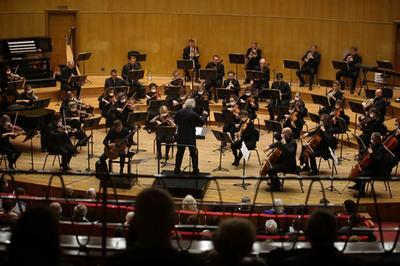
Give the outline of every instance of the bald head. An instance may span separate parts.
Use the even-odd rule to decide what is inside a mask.
[[[266,61],[265,58],[261,58],[259,61],[259,63],[261,66],[265,66],[266,65]]]
[[[382,97],[383,93],[382,89],[377,89],[375,92],[375,97]]]

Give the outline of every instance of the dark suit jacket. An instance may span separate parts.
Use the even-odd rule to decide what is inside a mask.
[[[142,68],[140,62],[137,62],[133,65],[132,65],[129,63],[125,64],[122,69],[121,74],[122,78],[125,80],[129,79],[128,78],[128,74],[130,71],[137,70],[141,70]]]
[[[72,74],[77,75],[78,75],[76,67],[75,67],[71,69],[67,67],[64,67],[61,71],[60,76],[61,86],[61,90],[68,90],[69,86],[69,85],[68,81]]]
[[[123,80],[117,77],[114,81],[112,78],[113,77],[110,77],[106,79],[105,82],[104,88],[106,89],[110,87],[112,87],[125,86],[126,84]]]
[[[213,62],[209,62],[206,66],[207,69],[214,69],[216,66],[217,73],[217,79],[220,79],[222,83],[222,80],[225,74],[225,69],[223,63],[221,63],[217,64],[217,67]]]
[[[275,89],[280,91],[281,93],[281,99],[283,100],[290,101],[291,99],[291,90],[290,86],[287,82],[283,81],[280,83],[276,81],[271,85],[271,89]]]
[[[181,109],[175,114],[174,121],[177,126],[177,144],[193,145],[197,145],[196,144],[195,128],[204,124],[204,120],[194,111],[190,109]]]
[[[309,52],[310,54],[311,50],[310,50],[305,53],[305,54],[302,58],[302,62],[303,60],[304,62],[303,67],[310,67],[314,69],[315,70],[317,70],[318,66],[320,63],[321,58],[321,54],[318,52],[314,52],[313,55],[314,59],[311,59],[307,62],[304,61],[305,60]]]
[[[256,57],[251,58],[249,62],[246,67],[246,69],[254,69],[259,63],[260,58],[261,60],[262,51],[259,49],[257,49],[257,53]],[[248,48],[245,55],[246,59],[248,57],[252,49],[253,48]]]

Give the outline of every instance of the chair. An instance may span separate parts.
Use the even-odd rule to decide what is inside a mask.
[[[128,151],[125,158],[125,163],[127,166],[129,175],[131,172],[131,165],[132,158],[136,153],[132,151]],[[109,159],[108,166],[109,164],[109,171],[112,172],[114,162],[115,163],[120,163],[119,158],[118,156],[118,159],[114,160]]]
[[[373,180],[367,181],[366,187],[365,190],[366,191],[368,190],[370,183],[371,185],[370,197],[372,194],[372,188],[375,183],[375,181],[383,181],[385,187],[385,191],[388,191],[391,199],[393,197],[390,185],[389,180],[387,177],[386,179],[378,180]]]
[[[253,149],[248,149],[250,153],[249,160],[251,156],[251,151],[255,151],[256,152],[259,164],[259,165],[263,165],[262,164],[259,154],[258,150],[257,150],[255,146]]]
[[[303,183],[300,175],[301,170],[300,167],[297,167],[296,170],[288,172],[283,174],[283,177],[287,174],[295,174],[297,176],[298,180],[302,193],[304,193]],[[282,192],[283,190],[285,179],[285,178],[282,178],[281,181],[280,191]]]
[[[4,160],[5,169],[7,169],[7,156],[5,154],[1,153],[0,156],[0,167],[1,165],[1,164]]]
[[[331,176],[334,176],[334,173],[337,174],[337,170],[335,162],[333,158],[331,157],[330,157],[327,159],[322,158],[324,157],[320,157],[318,165],[318,171],[319,171],[322,159],[328,163],[329,170],[330,168],[331,170]],[[332,161],[332,167],[330,162],[330,161]]]
[[[54,156],[53,159],[52,166],[54,166],[56,158],[58,159],[59,166],[60,170],[62,169],[61,164],[61,155],[59,154],[48,152],[45,157],[44,163],[42,169],[43,170],[45,169],[48,157],[50,156]]]

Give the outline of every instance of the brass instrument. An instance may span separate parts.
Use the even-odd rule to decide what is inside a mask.
[[[348,54],[345,59],[346,62],[353,62],[354,59],[352,55],[350,54]]]
[[[199,51],[198,53],[196,38],[194,40],[194,47],[190,47],[190,55],[189,53],[190,60],[194,60],[194,58],[196,58],[200,56]]]
[[[244,68],[246,68],[251,59],[257,57],[257,48],[252,48],[249,54],[246,58],[245,61]]]
[[[309,51],[311,52],[308,52],[306,57],[304,61],[307,62],[312,59],[314,59],[313,52]]]

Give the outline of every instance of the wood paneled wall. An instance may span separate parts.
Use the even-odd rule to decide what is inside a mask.
[[[78,9],[78,46],[80,51],[90,51],[94,54],[86,66],[86,73],[91,74],[108,74],[111,68],[121,69],[126,60],[127,51],[133,49],[148,53],[148,61],[143,65],[154,74],[169,74],[176,66],[176,60],[181,57],[182,49],[190,37],[196,37],[201,53],[201,62],[204,66],[214,53],[222,56],[227,70],[235,68],[228,63],[228,54],[232,52],[244,52],[252,40],[258,41],[272,69],[283,72],[282,59],[299,59],[312,43],[319,44],[322,55],[319,77],[324,78],[334,78],[334,71],[331,66],[331,59],[342,59],[345,50],[352,46],[358,47],[364,63],[374,64],[376,59],[393,59],[393,36],[394,32],[393,21],[400,18],[400,1],[392,0],[261,0],[148,0],[144,1],[128,0],[115,1],[111,0],[84,1],[78,0],[1,0],[0,9],[0,38],[39,35],[45,35],[45,10],[55,9],[59,6],[66,6],[70,9]]]

